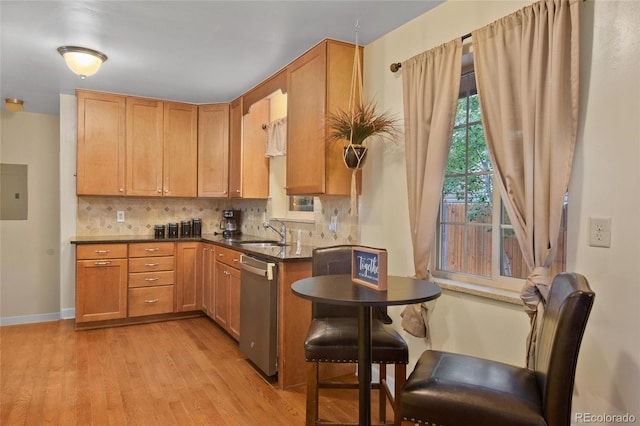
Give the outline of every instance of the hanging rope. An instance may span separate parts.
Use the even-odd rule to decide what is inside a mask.
[[[357,182],[357,175],[358,171],[362,166],[367,152],[367,148],[360,144],[353,144],[353,126],[351,129],[349,143],[344,151],[343,160],[348,168],[352,168],[351,185],[351,208],[350,212],[351,216],[358,216]],[[359,21],[356,21],[355,30],[355,36],[354,65],[353,65],[348,106],[350,115],[351,122],[353,123],[356,117],[357,111],[362,109],[362,78],[361,65],[359,51],[359,42],[358,37]]]

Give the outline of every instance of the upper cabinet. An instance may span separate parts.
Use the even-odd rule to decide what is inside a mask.
[[[78,117],[77,152],[77,195],[125,195],[125,97],[119,95],[77,90]]]
[[[195,197],[197,192],[197,106],[188,104],[133,97],[127,97],[126,102],[127,189],[125,195],[136,196],[154,196]]]
[[[353,68],[355,45],[331,40],[325,40],[291,63],[287,68],[288,82],[288,100],[287,172],[286,183],[288,195],[320,194],[337,195],[350,195],[352,171],[344,165],[342,157],[343,144],[327,144],[326,139],[327,131],[326,114],[339,108],[348,109],[351,79]],[[358,171],[357,181],[358,193],[360,187],[361,177]]]
[[[228,197],[229,179],[229,104],[213,104],[209,105],[199,105],[198,110],[198,197]]]
[[[247,114],[243,116],[243,97],[231,102],[230,110],[229,185],[229,196],[233,198],[249,198],[253,199],[268,198],[269,194],[269,162],[265,155],[266,134],[262,127],[268,120],[269,112],[267,100],[258,101],[251,106]]]
[[[77,195],[171,196],[176,197],[195,197],[197,193],[198,130],[197,125],[197,106],[187,104],[113,94],[78,90],[78,140],[77,163]]]
[[[198,109],[197,105],[164,101],[163,179],[163,195],[174,197],[197,197],[198,170]]]
[[[126,149],[127,153],[126,180],[126,195],[133,196],[162,196],[163,176],[163,101],[132,97],[126,97]]]

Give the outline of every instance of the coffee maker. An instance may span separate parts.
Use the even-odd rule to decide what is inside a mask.
[[[223,210],[223,219],[220,224],[220,228],[223,230],[222,234],[225,239],[230,239],[233,237],[241,234],[240,227],[240,218],[241,210]]]

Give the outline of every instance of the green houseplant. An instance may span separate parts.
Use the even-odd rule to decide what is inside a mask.
[[[387,139],[394,140],[398,133],[397,120],[387,112],[377,112],[375,101],[361,102],[347,110],[339,109],[327,115],[328,133],[328,140],[333,143],[340,141],[344,143],[344,157],[345,165],[352,169],[358,169],[362,167],[366,158],[368,142],[375,139]]]

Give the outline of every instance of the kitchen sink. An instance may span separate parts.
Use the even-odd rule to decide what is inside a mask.
[[[277,247],[281,247],[286,246],[289,244],[284,244],[278,241],[241,241],[236,243],[238,244],[238,245],[249,248],[258,248]]]

